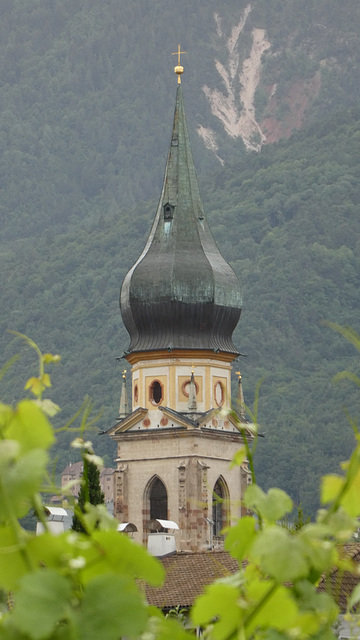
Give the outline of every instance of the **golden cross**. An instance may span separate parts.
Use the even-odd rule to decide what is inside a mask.
[[[238,379],[240,382],[241,378],[241,375],[240,371],[236,371],[235,374],[238,375]]]
[[[180,67],[181,63],[180,55],[188,52],[182,51],[181,50],[180,43],[178,46],[178,50],[177,52],[173,52],[172,55],[178,55],[178,64]]]
[[[182,51],[181,50],[180,43],[178,46],[178,50],[177,52],[173,52],[172,55],[178,55],[178,63],[176,67],[175,65],[174,71],[178,76],[178,83],[181,83],[181,77],[180,77],[184,70],[182,66],[181,65],[181,54],[184,54],[188,52]]]

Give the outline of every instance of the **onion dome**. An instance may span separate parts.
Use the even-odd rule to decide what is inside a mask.
[[[237,277],[216,246],[205,217],[193,161],[185,116],[181,85],[178,85],[172,135],[162,191],[155,219],[144,251],[125,277],[120,294],[120,306],[123,320],[131,339],[129,352],[182,349],[218,351],[238,354],[232,342],[232,335],[241,314],[241,293]]]

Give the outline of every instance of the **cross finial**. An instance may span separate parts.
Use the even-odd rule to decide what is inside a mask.
[[[123,372],[123,379],[126,379],[126,369],[124,369]]]
[[[182,67],[181,64],[181,54],[184,54],[188,52],[182,51],[181,50],[180,43],[178,46],[178,50],[177,52],[173,52],[172,55],[177,55],[178,57],[178,63],[174,68],[174,72],[177,74],[178,78],[178,82],[180,85],[181,81],[181,75],[184,71],[183,65]]]
[[[241,375],[240,371],[236,371],[235,374],[238,375],[238,379],[240,382],[241,378]]]

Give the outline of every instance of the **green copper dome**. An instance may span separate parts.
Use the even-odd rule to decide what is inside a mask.
[[[161,195],[155,219],[144,251],[125,277],[121,290],[120,305],[123,321],[131,337],[130,352],[166,349],[201,349],[237,353],[232,341],[232,334],[240,317],[241,309],[241,294],[237,276],[218,250],[205,218],[192,156],[184,109],[181,84],[177,90],[173,129]]]

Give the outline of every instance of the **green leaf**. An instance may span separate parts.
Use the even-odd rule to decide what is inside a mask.
[[[36,404],[40,407],[45,414],[50,417],[54,417],[60,410],[60,407],[50,399],[47,398],[42,400],[39,399],[35,400]]]
[[[304,526],[299,533],[300,537],[306,539],[311,538],[329,541],[327,540],[334,538],[341,542],[346,542],[350,540],[354,531],[357,527],[357,519],[350,517],[341,507],[329,516],[327,511],[323,510],[318,513],[319,521],[316,523],[310,523]],[[325,522],[321,521],[326,518]]]
[[[271,627],[278,630],[288,630],[292,627],[297,625],[298,611],[298,607],[291,594],[290,590],[282,586],[278,586],[272,591],[270,581],[257,581],[249,584],[248,593],[248,597],[251,602],[261,603],[254,616],[251,616],[251,622],[246,625],[246,630],[249,635],[258,627],[264,628]],[[270,593],[268,597],[265,596]]]
[[[160,586],[164,578],[164,569],[160,562],[154,557],[149,555],[146,549],[132,541],[132,540],[116,531],[112,530],[100,531],[93,532],[92,539],[94,542],[93,553],[100,556],[102,565],[99,562],[95,563],[90,563],[83,573],[83,579],[87,581],[91,579],[96,575],[104,571],[104,565],[107,571],[124,574],[130,577],[142,579],[155,586]]]
[[[319,593],[315,584],[311,584],[308,580],[301,580],[296,583],[294,590],[304,612],[301,617],[301,626],[303,630],[309,633],[309,635],[314,634],[323,625],[333,624],[336,620],[338,616],[339,610],[333,598],[328,593]]]
[[[321,499],[321,504],[326,504],[334,501],[338,496],[343,486],[345,481],[344,477],[339,476],[333,474],[322,477],[320,489]]]
[[[286,513],[290,513],[294,507],[291,499],[283,490],[275,488],[271,488],[266,495],[258,485],[254,484],[249,486],[246,490],[244,498],[245,505],[250,509],[254,510],[269,522],[275,522],[284,517]]]
[[[0,429],[4,434],[5,436],[5,428],[10,421],[11,421],[13,414],[13,410],[10,406],[3,403],[0,403]]]
[[[244,446],[240,448],[239,448],[233,457],[231,462],[230,465],[230,470],[234,467],[240,467],[242,463],[246,460],[246,451]]]
[[[243,616],[242,609],[238,606],[239,592],[237,588],[230,585],[217,582],[207,588],[206,593],[197,600],[191,612],[191,617],[195,625],[203,626],[216,619],[211,637],[217,640],[224,640],[227,638],[231,638],[235,631],[238,627]]]
[[[97,561],[99,556],[101,561],[101,551],[96,552],[92,543],[91,538],[83,534],[79,534],[71,531],[55,536],[49,533],[44,533],[38,536],[30,538],[28,545],[33,558],[37,565],[45,565],[50,568],[63,569],[65,561],[70,565],[73,560],[80,557],[84,557],[86,561]]]
[[[291,536],[284,528],[277,526],[272,526],[259,533],[250,551],[250,558],[256,563],[260,564],[263,571],[273,577],[277,582],[282,583],[288,581],[294,581],[306,576],[309,571],[309,563],[304,554],[301,542],[296,536]]]
[[[54,355],[49,353],[46,353],[42,355],[42,359],[44,363],[45,364],[56,363],[60,362],[61,358],[61,356],[57,354]]]
[[[41,379],[42,382],[45,387],[51,387],[52,385],[50,376],[48,373],[44,373]]]
[[[20,450],[20,446],[18,442],[14,440],[0,440],[0,473],[7,467],[13,464],[19,456]],[[7,470],[4,476],[6,479]]]
[[[25,390],[30,390],[35,396],[39,397],[44,389],[45,388],[43,384],[40,379],[40,378],[32,376],[32,377],[28,379],[24,387]]]
[[[19,578],[27,572],[29,568],[22,551],[25,546],[25,542],[21,546],[12,528],[6,527],[0,527],[0,565],[1,569],[0,574],[0,588],[6,590],[13,590],[17,585]],[[23,531],[23,537],[26,538],[26,533]]]
[[[6,437],[10,439],[19,440],[23,451],[27,451],[31,449],[38,448],[47,449],[52,445],[55,439],[51,425],[41,409],[37,406],[36,401],[28,400],[22,400],[17,406],[6,432]]]
[[[23,577],[20,582],[20,588],[16,596],[16,606],[13,613],[13,621],[16,628],[25,633],[31,638],[35,640],[40,640],[50,635],[54,630],[59,620],[65,617],[66,610],[69,606],[71,597],[71,583],[63,576],[57,572],[51,569],[40,569]]]
[[[7,498],[0,501],[0,520],[6,520],[9,516],[8,509],[10,504],[13,511],[16,517],[21,517],[26,514],[29,508],[29,503],[34,493],[37,493],[41,487],[48,462],[48,454],[41,449],[34,449],[21,456],[14,462],[6,466],[1,465],[0,472],[0,477],[3,488],[3,494]]]
[[[145,635],[144,638],[147,637],[152,640],[189,640],[189,636],[178,620],[169,617],[165,618],[158,615],[151,618],[148,623],[148,628],[149,636]],[[190,637],[194,638],[194,631]]]
[[[78,626],[79,638],[85,640],[118,640],[123,636],[134,638],[144,631],[147,619],[147,610],[142,596],[132,581],[124,576],[116,576],[106,573],[95,578],[86,585],[79,615],[75,619]]]
[[[237,524],[231,527],[226,530],[225,545],[225,549],[230,552],[232,556],[240,561],[247,557],[248,552],[256,536],[256,522],[254,517],[246,516],[241,518]]]
[[[353,590],[349,599],[348,604],[348,609],[350,609],[350,610],[357,605],[360,601],[360,584],[357,584]]]
[[[334,566],[337,559],[337,552],[335,546],[328,540],[319,539],[311,535],[309,529],[307,534],[301,532],[298,539],[303,542],[304,554],[319,578],[322,573],[330,569]]]
[[[352,480],[350,485],[344,495],[341,499],[341,505],[348,515],[352,517],[358,517],[360,514],[360,504],[359,500],[360,490],[360,471],[358,471],[355,476]]]

